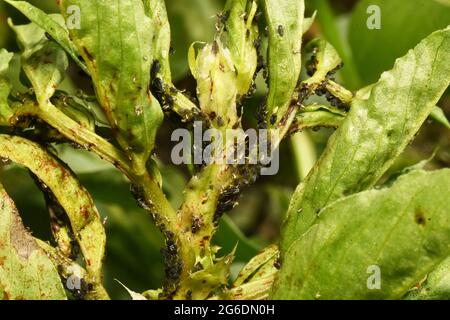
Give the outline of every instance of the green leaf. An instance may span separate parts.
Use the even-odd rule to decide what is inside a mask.
[[[440,4],[436,1],[424,0],[361,0],[357,5],[353,12],[349,28],[349,41],[353,52],[354,62],[364,83],[369,84],[375,82],[382,71],[391,69],[396,59],[406,54],[409,49],[417,45],[424,37],[437,30],[442,29],[450,24],[450,7]],[[367,27],[367,21],[372,14],[366,12],[371,4],[380,7],[381,19],[381,28],[372,30]]]
[[[269,78],[269,93],[267,101],[267,122],[270,123],[275,119],[278,124],[282,119],[290,105],[293,94],[300,76],[301,68],[301,47],[303,31],[304,11],[304,0],[264,0],[263,2],[269,33],[268,62]]]
[[[62,285],[56,268],[23,225],[21,219],[13,202],[0,183],[0,297],[4,300],[55,300],[66,299],[65,291]]]
[[[9,21],[10,26],[16,33],[19,44],[23,52],[21,59],[22,63],[22,67],[25,73],[32,84],[38,101],[41,107],[45,106],[56,91],[56,89],[63,79],[68,65],[68,60],[65,52],[57,43],[50,41],[45,37],[45,31],[39,27],[34,23],[18,26],[13,25],[12,20]],[[56,21],[64,20],[60,15],[54,15],[50,18]]]
[[[118,280],[116,280],[128,293],[132,299],[133,300],[147,300],[147,298],[146,298],[141,294],[131,290]]]
[[[8,124],[8,120],[12,114],[12,112],[8,104],[8,97],[10,93],[11,88],[7,74],[10,62],[13,57],[13,53],[10,53],[4,49],[1,49],[0,52],[0,125]]]
[[[230,13],[225,23],[227,46],[230,50],[231,54],[237,74],[237,85],[239,97],[247,94],[252,84],[257,67],[258,61],[257,51],[255,46],[255,42],[258,37],[258,27],[254,24],[254,20],[257,9],[257,5],[255,1],[251,0],[228,0],[225,6],[225,12]]]
[[[432,272],[427,275],[426,280],[422,282],[417,284],[417,287],[413,289],[406,295],[405,299],[410,300],[450,300],[450,257],[449,257],[436,267]]]
[[[3,0],[13,6],[26,16],[29,20],[33,22],[43,29],[63,48],[80,67],[83,70],[88,73],[86,66],[83,61],[80,60],[79,55],[74,45],[70,40],[68,31],[65,25],[65,20],[57,20],[53,19],[51,15],[47,15],[46,13],[29,3],[24,1]]]
[[[104,219],[107,237],[107,256],[104,263],[105,283],[106,288],[113,299],[120,299],[127,298],[126,293],[113,279],[118,279],[137,292],[142,292],[148,288],[160,286],[164,276],[164,266],[160,251],[164,244],[163,237],[153,222],[148,216],[148,212],[138,206],[135,200],[130,193],[129,181],[115,168],[108,164],[108,168],[99,168],[95,171],[87,172],[79,175],[80,180],[95,200],[96,205]],[[68,150],[62,158],[75,168],[74,164],[78,161],[73,156],[75,152]],[[83,160],[84,161],[90,160],[90,157]]]
[[[233,284],[234,287],[236,287],[253,280],[255,278],[263,278],[267,276],[276,272],[274,265],[275,260],[279,257],[279,251],[277,245],[271,245],[263,250],[249,261],[239,273],[236,279]],[[268,272],[264,267],[269,264],[271,267]],[[264,270],[266,272],[260,272]]]
[[[317,83],[319,84],[326,80],[327,74],[337,68],[341,65],[342,61],[339,55],[336,50],[331,44],[324,40],[319,38],[316,38],[308,43],[305,48],[305,52],[312,53],[315,61],[314,69],[315,69],[313,76],[305,81],[306,84]]]
[[[345,120],[346,113],[336,108],[323,105],[313,104],[303,108],[300,112],[298,112],[292,125],[290,129],[293,132],[299,131],[303,130],[307,128],[317,128],[321,127],[332,128],[337,128]]]
[[[7,135],[0,135],[0,157],[8,159],[26,167],[36,175],[49,190],[61,206],[65,211],[70,221],[72,230],[77,241],[80,246],[83,255],[87,270],[92,278],[91,281],[100,282],[102,278],[101,269],[105,251],[105,232],[98,212],[89,193],[85,189],[73,175],[71,171],[55,157],[48,153],[37,144],[20,137],[15,137]]]
[[[430,115],[430,117],[436,121],[437,122],[441,124],[448,129],[450,129],[450,123],[446,116],[444,112],[440,107],[436,106],[437,107],[434,107]]]
[[[69,6],[79,6],[81,14],[80,29],[70,29],[70,34],[79,52],[84,59],[91,74],[99,101],[123,150],[132,158],[135,174],[142,175],[146,170],[146,163],[154,147],[156,134],[161,123],[163,115],[159,103],[148,90],[150,83],[150,70],[153,59],[153,45],[154,27],[151,19],[146,15],[143,2],[139,0],[122,0],[113,2],[102,0],[93,2],[89,0],[64,0],[60,2],[62,13],[68,18],[66,13]]]
[[[368,100],[354,99],[349,112],[342,124],[329,141],[326,149],[320,159],[303,184],[298,187],[291,202],[287,220],[283,229],[281,246],[282,258],[291,244],[307,230],[315,222],[318,212],[334,200],[369,188],[374,185],[411,141],[438,101],[450,82],[450,28],[433,33],[404,57],[398,60],[393,70],[383,74],[377,84],[373,87]]]
[[[158,73],[162,74],[162,78],[165,83],[170,83],[172,82],[169,57],[171,42],[171,31],[164,0],[143,0],[144,5],[147,16],[152,20],[152,28],[154,31],[153,44],[154,59],[158,61],[160,65],[160,69]]]
[[[415,171],[398,179],[391,187],[378,190],[367,191],[339,200],[322,210],[316,222],[300,237],[295,241],[286,253],[274,287],[273,299],[400,299],[411,288],[421,280],[450,254],[450,217],[449,213],[450,199],[447,193],[441,191],[450,189],[450,170],[445,169],[434,172]],[[374,273],[378,268],[379,274]]]

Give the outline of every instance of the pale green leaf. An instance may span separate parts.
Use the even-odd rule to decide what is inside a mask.
[[[233,284],[233,287],[237,287],[254,279],[255,278],[263,278],[268,275],[275,273],[276,271],[274,264],[279,255],[279,251],[277,245],[271,245],[263,250],[257,255],[250,260],[239,273],[236,279]],[[265,267],[266,265],[270,265],[269,272],[260,272],[263,271],[267,271]]]
[[[433,172],[414,171],[407,175],[400,177],[391,187],[378,190],[365,191],[339,200],[322,210],[315,222],[306,232],[293,243],[285,255],[274,287],[273,298],[278,299],[398,299],[420,281],[450,254],[450,199],[447,192],[441,192],[450,189],[450,169]]]
[[[431,272],[427,275],[426,280],[417,284],[416,288],[412,289],[406,296],[405,299],[410,300],[450,300],[450,257],[448,257]]]
[[[450,82],[450,28],[433,33],[404,57],[398,60],[392,71],[386,72],[381,76],[380,80],[372,89],[370,96],[367,100],[354,99],[349,112],[345,119],[331,138],[317,165],[298,188],[291,202],[287,220],[284,227],[281,245],[282,257],[286,254],[288,247],[315,222],[318,212],[334,200],[369,188],[374,185],[411,141],[431,112]]]
[[[158,71],[161,75],[164,82],[168,84],[172,82],[169,57],[171,42],[171,32],[164,0],[143,0],[146,14],[152,20],[152,27],[155,33],[153,40],[153,51],[154,59],[158,61],[160,65],[160,70]]]
[[[246,95],[252,84],[258,61],[257,52],[255,42],[258,37],[258,28],[254,23],[254,18],[258,7],[254,0],[228,0],[225,6],[225,10],[229,15],[225,23],[227,44],[231,54],[237,74],[237,80],[238,94],[242,96]]]
[[[122,148],[133,159],[133,166],[136,174],[143,174],[146,169],[146,163],[154,147],[157,130],[161,123],[163,115],[159,103],[149,91],[150,79],[150,70],[153,59],[153,48],[154,25],[151,19],[146,15],[143,2],[139,0],[123,0],[112,2],[104,0],[97,1],[83,0],[62,0],[60,4],[62,13],[67,18],[67,8],[74,5],[79,7],[82,14],[80,29],[70,29],[70,34],[79,52],[85,60],[93,80],[95,89],[100,103]]]
[[[7,124],[12,112],[8,104],[8,97],[11,90],[11,86],[7,74],[10,62],[13,57],[13,53],[10,53],[4,49],[1,49],[0,52],[0,125]]]
[[[134,291],[133,291],[124,285],[123,283],[116,279],[117,282],[124,288],[125,288],[128,293],[132,299],[133,300],[146,300],[148,299],[141,294]]]
[[[313,76],[305,81],[306,84],[316,83],[320,83],[325,81],[327,74],[337,68],[341,65],[342,61],[339,55],[334,47],[329,43],[321,38],[317,38],[309,42],[305,47],[305,51],[312,54],[315,61],[315,64],[314,68],[316,69]]]
[[[88,73],[86,66],[82,60],[80,60],[79,55],[74,45],[70,40],[66,25],[64,20],[57,20],[53,19],[51,15],[47,15],[46,13],[39,9],[35,7],[31,4],[25,1],[18,1],[6,0],[4,1],[15,7],[31,21],[33,22],[43,29],[57,42],[86,73]]]
[[[54,95],[56,89],[63,79],[68,65],[68,60],[65,51],[56,43],[48,40],[45,36],[45,31],[33,23],[25,25],[15,26],[10,19],[9,22],[10,26],[16,33],[18,41],[23,53],[21,59],[22,67],[33,86],[38,101],[41,107],[48,103],[49,99]],[[62,20],[61,15],[53,15],[54,21]]]
[[[436,121],[437,122],[441,124],[448,129],[450,129],[450,123],[446,116],[444,112],[440,107],[436,106],[437,107],[434,107],[430,115],[430,117]]]
[[[304,11],[304,0],[264,0],[263,2],[269,33],[268,64],[269,76],[269,93],[267,101],[267,122],[273,125],[280,122],[288,109],[301,72],[301,47],[303,31]]]

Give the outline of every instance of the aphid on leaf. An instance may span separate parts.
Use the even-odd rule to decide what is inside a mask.
[[[283,25],[279,25],[278,28],[278,33],[280,37],[283,37],[285,33],[285,30]]]
[[[156,78],[157,74],[159,73],[161,69],[161,65],[159,60],[154,60],[154,61],[151,67],[151,77],[152,79]]]

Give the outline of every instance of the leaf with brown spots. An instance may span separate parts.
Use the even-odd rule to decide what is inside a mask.
[[[439,171],[431,172],[416,170],[399,178],[391,187],[363,192],[338,200],[321,211],[316,221],[287,251],[274,287],[273,298],[280,299],[365,299],[400,299],[412,288],[423,281],[423,279],[450,255],[450,197],[446,190],[450,190],[450,169],[444,169]],[[380,271],[380,288],[375,288],[367,285],[374,274],[372,266],[377,266]],[[432,281],[445,289],[448,279],[443,279],[441,285],[438,274]],[[448,265],[443,269],[448,271]]]
[[[3,157],[26,167],[36,175],[54,196],[64,210],[70,220],[71,228],[77,241],[80,246],[86,265],[86,269],[90,277],[89,281],[99,283],[101,282],[102,276],[101,268],[105,252],[105,246],[106,238],[104,228],[97,210],[91,197],[85,188],[78,181],[67,167],[55,157],[47,152],[39,145],[23,138],[6,135],[0,135],[0,157]]]
[[[62,285],[56,268],[23,225],[17,210],[12,200],[0,184],[0,298],[4,300],[39,300],[50,299],[55,300],[66,299],[65,291]]]
[[[151,83],[150,72],[154,56],[154,44],[152,40],[155,35],[155,27],[152,20],[146,15],[144,4],[142,0],[122,0],[116,1],[100,0],[96,1],[86,0],[62,0],[60,3],[61,13],[69,19],[68,8],[72,6],[79,6],[81,14],[80,29],[69,29],[71,38],[80,54],[85,60],[92,79],[99,102],[113,130],[114,135],[123,150],[131,158],[135,174],[142,175],[146,172],[146,164],[155,145],[155,137],[163,118],[162,110],[158,102],[149,90]]]

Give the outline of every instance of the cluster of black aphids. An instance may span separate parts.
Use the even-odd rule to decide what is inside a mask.
[[[150,90],[155,97],[158,101],[164,110],[169,110],[173,107],[174,103],[174,98],[173,100],[172,94],[176,94],[178,92],[173,92],[174,88],[168,89],[170,90],[165,90],[165,85],[162,79],[157,75],[161,70],[161,64],[159,60],[154,60],[151,67],[150,73],[151,81]]]
[[[306,62],[305,67],[307,74],[307,75],[311,77],[312,76],[316,73],[317,69],[317,63],[318,65],[317,56],[317,48],[314,48],[310,59]]]
[[[268,115],[267,106],[267,96],[266,96],[261,103],[256,113],[255,117],[257,121],[257,125],[258,129],[265,129],[268,127],[267,120],[267,113]]]
[[[75,299],[78,300],[83,300],[87,293],[93,291],[93,284],[91,283],[87,283],[84,279],[80,279],[80,287],[79,289],[75,289],[71,291],[70,291]]]
[[[132,184],[130,188],[130,191],[133,196],[137,202],[139,206],[140,207],[148,211],[150,211],[151,207],[150,205],[145,198],[145,193],[142,187]]]
[[[160,294],[160,298],[168,298],[176,288],[176,283],[180,276],[183,269],[183,263],[181,259],[178,254],[178,250],[174,234],[170,231],[163,230],[166,240],[166,247],[162,248],[160,252],[164,259],[165,269],[165,275],[166,275],[163,292]]]
[[[237,201],[243,189],[244,189],[252,184],[257,180],[259,173],[260,169],[260,165],[239,165],[236,176],[232,184],[225,188],[221,193],[219,197],[217,206],[216,211],[214,217],[214,224],[217,226],[220,217],[226,212],[231,210],[237,205]]]

